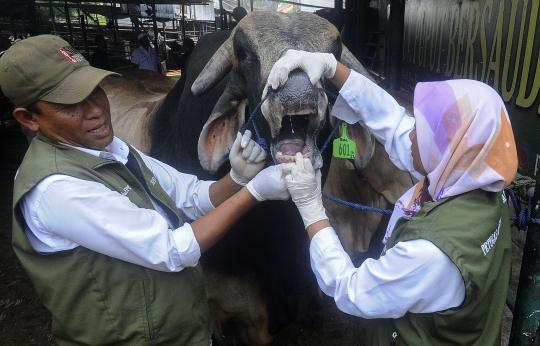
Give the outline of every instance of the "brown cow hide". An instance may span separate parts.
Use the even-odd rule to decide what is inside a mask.
[[[323,190],[324,194],[352,203],[384,210],[393,207],[399,197],[409,189],[417,181],[410,173],[399,169],[392,163],[382,144],[375,140],[373,135],[359,124],[348,125],[347,136],[356,143],[357,155],[354,161],[332,157],[329,173]],[[346,252],[354,259],[367,252],[373,237],[379,244],[384,234],[389,217],[383,218],[384,214],[379,212],[362,210],[327,199],[323,199],[323,203],[330,221],[338,236]],[[401,91],[388,91],[404,109],[408,116],[413,116],[412,94]],[[337,127],[336,137],[341,137],[341,127]]]
[[[118,137],[134,146],[146,154],[148,154],[152,145],[149,133],[149,128],[155,112],[161,105],[168,92],[173,88],[176,83],[174,79],[152,71],[135,69],[121,70],[122,78],[111,76],[104,79],[100,84],[108,96],[111,109],[111,115],[114,133]]]
[[[386,209],[395,203],[399,197],[413,185],[414,179],[409,173],[398,169],[390,160],[382,144],[376,141],[373,158],[363,172],[358,172],[347,159],[333,157],[323,193],[353,203],[381,209]],[[330,221],[342,243],[346,252],[354,259],[358,255],[367,251],[371,240],[383,217],[382,213],[370,211],[364,211],[332,201],[328,199],[323,199],[323,203]]]

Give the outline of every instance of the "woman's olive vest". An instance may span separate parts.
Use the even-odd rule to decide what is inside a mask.
[[[136,151],[130,147],[130,157],[135,158],[144,178],[141,182],[120,162],[103,159],[52,141],[40,133],[31,143],[15,179],[14,192],[13,246],[16,254],[31,278],[41,300],[53,315],[53,334],[58,345],[209,345],[211,336],[209,313],[200,265],[186,268],[179,272],[162,272],[123,261],[95,252],[81,246],[71,250],[49,253],[38,253],[31,245],[24,233],[25,221],[18,205],[24,195],[44,178],[53,174],[62,174],[100,183],[112,190],[124,195],[140,208],[153,209],[149,194],[163,207],[176,227],[182,223],[174,203],[161,187]]]
[[[509,211],[501,193],[494,193],[481,190],[475,190],[458,196],[446,198],[426,205],[411,218],[401,218],[396,225],[392,235],[386,245],[389,249],[399,242],[418,239],[429,240],[445,253],[459,269],[464,280],[466,292],[464,301],[461,306],[436,313],[406,313],[403,317],[396,319],[379,319],[369,320],[372,340],[370,344],[389,346],[393,340],[395,345],[457,345],[500,346],[500,331],[509,281],[511,261],[511,243]]]

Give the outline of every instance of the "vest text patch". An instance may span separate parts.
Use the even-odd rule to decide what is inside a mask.
[[[502,219],[500,219],[499,222],[498,226],[494,233],[482,244],[481,248],[484,253],[484,255],[487,255],[490,250],[494,247],[497,241],[500,231],[501,223]]]
[[[123,191],[120,193],[125,196],[129,193],[129,192],[131,189],[132,188],[128,185],[125,187],[124,187]]]

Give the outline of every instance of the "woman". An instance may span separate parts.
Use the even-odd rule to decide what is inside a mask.
[[[310,252],[312,267],[322,291],[334,298],[340,310],[350,314],[370,319],[370,345],[500,345],[500,330],[510,272],[511,251],[510,222],[504,189],[514,177],[517,167],[517,156],[511,125],[503,102],[497,93],[485,84],[470,80],[418,83],[414,93],[414,118],[408,116],[392,97],[368,79],[337,62],[331,54],[302,52],[289,50],[274,66],[270,73],[265,91],[285,83],[289,72],[297,68],[303,69],[314,84],[322,77],[327,78],[341,90],[331,114],[350,123],[359,122],[372,130],[397,166],[414,174],[420,181],[402,196],[396,204],[384,239],[385,247],[380,259],[368,259],[358,268],[354,267],[329,223],[322,204],[319,173],[314,171],[309,160],[297,154],[296,163],[285,178],[291,195],[299,210],[311,239]]]

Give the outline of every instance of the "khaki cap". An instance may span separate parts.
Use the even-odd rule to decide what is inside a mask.
[[[105,77],[111,75],[121,76],[116,73],[92,67],[84,57],[64,40],[54,35],[39,35],[17,42],[6,51],[0,58],[0,87],[5,96],[18,107],[25,107],[36,101],[40,100],[62,104],[74,104],[82,101],[89,96],[92,92]]]

